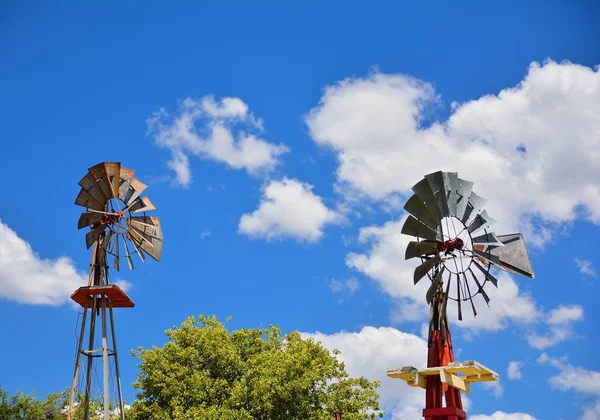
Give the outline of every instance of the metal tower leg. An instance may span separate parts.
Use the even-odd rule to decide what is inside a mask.
[[[102,326],[102,347],[103,369],[103,377],[104,399],[104,420],[109,420],[110,415],[109,398],[109,373],[108,350],[107,334],[106,315],[106,298],[101,298]]]
[[[71,390],[68,409],[67,414],[67,420],[71,420],[72,413],[74,401],[75,393],[79,371],[81,357],[81,353],[87,319],[88,308],[87,303],[90,301],[88,300],[85,305],[83,314],[81,327],[78,342],[78,346],[76,356],[75,366],[74,373]]]
[[[112,336],[113,348],[115,367],[117,386],[118,395],[121,420],[125,420],[122,393],[121,387],[119,366],[117,349],[116,336],[114,324],[113,310],[112,306],[109,301],[109,315],[110,319]]]
[[[86,375],[85,397],[84,402],[84,413],[83,420],[88,420],[89,416],[89,407],[91,388],[92,371],[93,363],[94,338],[95,336],[95,326],[97,306],[97,297],[95,296],[91,299],[93,299],[91,318],[90,325],[89,340],[89,344],[87,353],[88,361]]]

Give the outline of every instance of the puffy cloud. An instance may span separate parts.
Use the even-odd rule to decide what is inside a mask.
[[[549,378],[548,381],[553,388],[563,391],[567,391],[571,390],[586,394],[600,396],[600,372],[588,370],[582,367],[574,366],[568,363],[566,357],[560,358],[549,357],[547,353],[542,353],[537,360],[539,364],[544,364],[552,366],[559,370],[559,374]]]
[[[566,340],[574,336],[573,327],[573,322],[582,320],[584,315],[583,308],[579,305],[560,305],[556,309],[552,310],[545,315],[544,321],[547,325],[547,332],[542,335],[535,333],[528,334],[527,339],[530,346],[539,350],[543,350]]]
[[[577,258],[574,259],[576,265],[578,269],[583,275],[595,278],[597,277],[597,273],[591,261],[589,260],[584,260]]]
[[[596,371],[592,371],[585,368],[569,364],[566,356],[559,358],[551,357],[546,353],[542,353],[537,360],[539,364],[549,365],[559,370],[558,374],[549,378],[548,381],[552,388],[562,391],[574,391],[579,393],[596,397],[593,402],[583,409],[581,420],[594,420],[600,418],[600,387],[600,372]]]
[[[387,368],[408,366],[421,367],[426,365],[427,342],[415,335],[403,332],[391,327],[377,327],[368,326],[363,328],[358,332],[340,332],[332,334],[325,334],[320,332],[310,333],[302,333],[303,337],[315,339],[331,350],[336,349],[342,353],[338,356],[344,363],[348,372],[351,376],[364,376],[370,380],[377,380],[381,382],[379,390],[381,407],[387,412],[392,412],[395,420],[420,418],[424,403],[425,395],[423,390],[410,387],[400,380],[387,377],[386,372]]]
[[[364,78],[349,78],[326,88],[319,104],[304,117],[311,136],[317,144],[332,148],[337,153],[338,163],[337,173],[338,181],[375,199],[388,197],[393,193],[406,193],[423,175],[437,170],[458,171],[461,177],[476,182],[475,190],[490,200],[487,207],[504,228],[521,227],[529,237],[529,242],[541,245],[552,238],[552,224],[572,220],[579,214],[596,223],[600,222],[600,187],[596,181],[600,175],[600,74],[598,70],[566,62],[562,63],[547,61],[542,65],[532,62],[524,79],[516,86],[461,104],[453,104],[451,116],[446,121],[427,124],[428,108],[440,100],[431,84],[401,74],[385,74],[376,72]]]
[[[311,242],[316,242],[324,235],[322,230],[325,225],[338,221],[339,215],[324,205],[321,197],[316,195],[312,192],[313,186],[293,179],[284,178],[280,181],[271,181],[263,190],[263,196],[257,210],[251,213],[242,215],[238,228],[239,232],[252,237],[271,239],[290,237],[299,240]]]
[[[522,378],[522,374],[521,369],[523,368],[524,364],[523,362],[517,361],[510,361],[507,368],[507,376],[509,380],[521,380]]]
[[[175,172],[175,184],[185,187],[190,185],[192,178],[189,160],[189,155],[210,159],[224,163],[233,169],[244,169],[251,173],[271,170],[277,165],[279,156],[289,150],[283,145],[275,145],[257,137],[263,130],[263,123],[250,112],[248,106],[239,98],[225,97],[218,101],[210,94],[198,100],[188,97],[182,103],[176,115],[170,115],[163,107],[147,119],[148,133],[158,147],[170,150],[171,156],[167,166]]]
[[[77,269],[71,260],[67,257],[60,257],[54,260],[42,258],[34,252],[30,244],[20,237],[16,233],[0,220],[0,297],[22,303],[29,304],[58,306],[68,301],[72,292],[80,286],[87,284],[87,275]]]
[[[499,411],[495,411],[492,415],[478,415],[470,416],[470,420],[536,420],[536,418],[529,414],[521,413],[507,413]]]

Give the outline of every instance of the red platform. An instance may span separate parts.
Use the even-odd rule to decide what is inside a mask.
[[[131,308],[135,306],[134,302],[129,297],[123,290],[116,285],[112,284],[102,286],[86,286],[78,288],[71,296],[71,299],[78,303],[82,307],[90,306],[89,304],[85,305],[88,299],[94,296],[109,298],[110,302],[110,306],[113,308]]]

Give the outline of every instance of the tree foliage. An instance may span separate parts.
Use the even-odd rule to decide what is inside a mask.
[[[214,317],[201,316],[197,319],[190,317],[182,325],[166,331],[169,341],[162,347],[140,348],[133,354],[140,359],[140,372],[134,385],[140,391],[136,401],[128,412],[128,420],[193,420],[197,419],[276,420],[330,420],[334,410],[343,411],[344,420],[375,419],[381,416],[376,389],[379,384],[363,377],[353,378],[346,373],[344,364],[336,358],[337,352],[332,353],[311,339],[304,340],[297,331],[282,336],[278,327],[239,330],[230,332]]]

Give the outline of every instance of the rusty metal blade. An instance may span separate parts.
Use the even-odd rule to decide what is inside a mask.
[[[497,279],[487,270],[480,265],[476,260],[473,260],[473,263],[484,275],[496,288],[498,287],[497,283],[498,283]]]
[[[92,175],[97,183],[100,187],[104,195],[108,199],[112,197],[112,193],[110,184],[106,175],[105,167],[103,162],[89,168],[88,170]]]
[[[151,236],[139,231],[135,227],[130,227],[129,232],[133,242],[140,248],[150,256],[157,261],[161,260],[160,259],[160,255],[162,251],[162,240]]]
[[[163,239],[162,235],[162,231],[160,229],[160,224],[157,217],[152,217],[151,220],[153,224],[152,225],[140,223],[135,220],[129,220],[128,223],[137,230],[141,232],[161,240]]]
[[[478,291],[482,294],[482,296],[489,308],[490,297],[489,299],[489,297],[485,291],[481,284],[471,269],[472,268],[468,268],[468,270],[471,274],[474,280],[478,287]]]
[[[431,304],[434,295],[436,291],[438,286],[442,279],[442,276],[445,270],[445,266],[443,264],[438,272],[434,277],[430,286],[426,294],[426,299],[428,304]]]
[[[104,165],[106,175],[111,191],[111,198],[118,198],[119,194],[119,190],[120,178],[121,167],[120,162],[105,162]]]
[[[129,236],[128,237],[134,247],[135,251],[138,255],[143,263],[144,261],[145,263],[145,256],[143,251],[139,248],[134,240]]]
[[[409,215],[402,228],[401,233],[419,238],[426,239],[434,240],[438,239],[438,232],[431,229],[425,225],[421,223],[415,218],[413,216]]]
[[[104,231],[105,227],[104,225],[99,225],[86,234],[86,247],[89,249],[100,236]]]
[[[119,271],[120,267],[120,263],[119,258],[120,260],[119,251],[119,246],[118,235],[115,235],[114,244],[115,244],[114,253],[114,263],[113,265],[116,271]]]
[[[138,198],[129,208],[129,212],[132,213],[149,211],[157,209],[155,207],[150,200],[149,197],[145,196],[146,197]]]
[[[99,202],[92,196],[83,188],[82,188],[79,193],[75,201],[75,204],[83,207],[90,208],[101,211],[105,211],[105,205]]]
[[[422,200],[417,194],[413,194],[409,199],[404,206],[404,209],[422,223],[426,224],[429,227],[434,230],[438,227],[439,224],[434,216],[430,212],[424,204]]]
[[[120,177],[119,192],[118,196],[120,200],[124,202],[132,180],[134,176],[135,171],[121,166]]]
[[[128,246],[127,241],[124,235],[123,234],[122,239],[124,244],[126,255],[125,253],[126,257],[128,263],[129,269],[133,271],[134,267],[130,252]]]
[[[437,251],[437,243],[433,242],[419,242],[411,241],[408,245],[405,252],[405,259],[407,260],[416,257],[435,254]]]
[[[100,222],[104,217],[104,215],[97,213],[87,213],[87,212],[81,214],[79,219],[78,222],[78,229],[82,229],[83,228]]]
[[[95,180],[93,175],[89,172],[77,183],[84,189],[96,200],[101,204],[105,205],[108,199],[104,194],[102,190],[98,184]]]
[[[145,216],[132,216],[128,219],[128,223],[134,223],[138,225],[138,226],[141,225],[154,227],[156,225],[155,224],[152,217],[143,215]]]
[[[421,278],[425,276],[427,272],[431,270],[434,266],[440,262],[440,258],[438,254],[436,256],[426,261],[417,267],[415,268],[414,275],[414,284],[417,284]]]
[[[147,186],[134,177],[132,178],[127,192],[125,195],[125,199],[123,200],[128,208],[140,195],[147,187]]]
[[[110,252],[112,252],[112,249],[110,247],[110,242],[113,235],[113,233],[110,229],[107,233],[107,234],[103,241],[102,246],[103,249],[105,253]]]
[[[462,272],[464,281],[468,295],[468,297],[470,301],[474,317],[478,316],[477,315],[477,314],[470,290],[469,284],[465,272]]]

